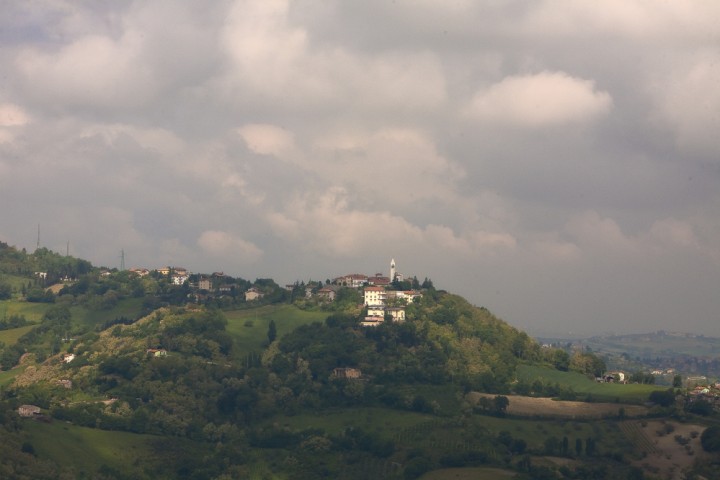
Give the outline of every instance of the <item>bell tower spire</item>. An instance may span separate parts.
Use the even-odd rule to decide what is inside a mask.
[[[390,282],[392,282],[395,280],[396,274],[396,266],[394,258],[392,260],[391,258],[390,269]]]

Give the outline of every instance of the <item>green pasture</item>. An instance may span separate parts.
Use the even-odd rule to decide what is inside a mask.
[[[239,353],[260,352],[263,348],[263,344],[267,342],[267,334],[270,321],[275,321],[278,338],[301,325],[317,322],[323,322],[330,313],[322,311],[311,311],[301,310],[292,305],[270,305],[252,309],[236,310],[225,311],[224,313],[228,321],[227,330],[234,338],[237,349]]]
[[[0,302],[0,318],[6,318],[15,315],[22,315],[29,321],[39,323],[47,309],[51,307],[51,304],[43,303],[36,303],[14,300],[5,300]]]
[[[123,472],[129,472],[132,466],[151,460],[152,451],[149,447],[149,441],[159,439],[153,436],[114,431],[108,431],[77,426],[62,422],[45,423],[28,420],[24,422],[24,431],[27,436],[27,440],[34,448],[39,458],[47,458],[61,465],[74,468],[79,472],[94,473],[104,465]]]
[[[495,439],[501,432],[507,432],[515,438],[523,439],[529,448],[538,451],[542,450],[547,439],[553,437],[560,442],[564,436],[568,438],[571,451],[574,451],[576,439],[581,439],[584,445],[586,439],[592,437],[597,441],[598,452],[604,453],[620,453],[632,450],[632,444],[615,421],[596,420],[590,421],[534,420],[477,415],[461,418],[450,418],[386,408],[375,407],[358,409],[335,409],[321,413],[304,412],[296,415],[277,415],[266,421],[265,425],[274,425],[297,432],[309,429],[321,429],[328,434],[336,436],[348,428],[358,428],[375,433],[388,440],[394,441],[398,449],[423,448],[441,455],[465,449],[492,450]]]
[[[269,425],[276,424],[294,431],[300,431],[308,429],[321,429],[329,434],[336,435],[348,428],[361,428],[365,430],[374,431],[389,437],[398,431],[416,426],[432,420],[434,416],[430,415],[377,407],[368,407],[359,409],[333,409],[317,413],[306,412],[295,415],[277,415],[265,423]]]
[[[475,480],[479,479],[488,480],[506,480],[516,476],[517,472],[495,468],[485,467],[474,467],[470,468],[451,468],[435,470],[427,473],[421,476],[419,480]]]
[[[20,337],[27,333],[35,327],[35,325],[29,325],[12,329],[4,330],[0,330],[0,342],[7,346],[13,345],[17,342]]]
[[[654,391],[667,389],[667,386],[634,384],[599,383],[577,372],[564,372],[546,367],[522,365],[517,368],[517,378],[531,383],[538,379],[545,383],[557,384],[571,389],[581,397],[590,396],[596,401],[631,403],[641,403],[647,401],[650,393]]]
[[[142,309],[144,298],[127,298],[118,301],[116,305],[111,309],[105,310],[92,310],[79,306],[72,307],[71,312],[74,323],[86,328],[93,328],[97,325],[103,324],[104,322],[113,320],[120,317],[125,317],[132,320],[136,318],[140,313]]]
[[[2,273],[0,273],[0,283],[10,284],[14,290],[19,291],[21,290],[23,286],[27,286],[29,282],[32,282],[32,280],[26,277],[19,276]]]

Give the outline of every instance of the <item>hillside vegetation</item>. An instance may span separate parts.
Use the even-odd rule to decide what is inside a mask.
[[[642,478],[642,471],[630,463],[636,460],[634,444],[620,426],[626,413],[622,403],[603,420],[508,417],[508,394],[637,403],[646,402],[653,386],[599,384],[587,378],[604,372],[603,360],[592,353],[546,348],[489,312],[426,282],[420,298],[406,307],[407,320],[366,328],[359,326],[364,314],[357,289],[341,288],[334,303],[307,296],[301,285],[286,291],[269,279],[245,280],[222,277],[225,294],[204,293],[156,272],[146,276],[92,267],[89,263],[43,250],[29,255],[2,244],[0,251],[0,272],[13,278],[0,305],[0,358],[1,470],[20,472],[3,478],[349,478],[416,478],[436,468],[493,467],[493,474],[515,473],[520,478]],[[40,407],[39,421],[21,420],[16,413],[20,404]],[[252,287],[265,294],[260,300],[246,301],[242,293]],[[71,438],[72,447],[63,448],[47,438]],[[565,457],[564,469],[546,460],[549,455]],[[54,292],[46,290],[51,278],[62,283]],[[472,401],[472,392],[482,392],[481,400]]]

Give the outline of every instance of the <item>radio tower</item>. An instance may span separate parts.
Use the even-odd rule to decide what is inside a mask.
[[[121,268],[120,266],[121,271],[124,271],[125,269],[125,257],[124,250],[125,249],[121,250],[121,257],[120,255],[121,261]]]
[[[40,226],[38,223],[37,239],[36,250],[40,248]]]

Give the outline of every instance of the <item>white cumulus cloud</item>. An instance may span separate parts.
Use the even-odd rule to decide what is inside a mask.
[[[510,76],[495,84],[477,91],[473,97],[468,113],[473,116],[486,121],[531,127],[587,121],[597,116],[608,113],[612,106],[612,99],[609,93],[597,90],[593,81],[575,78],[562,72],[543,72],[538,74],[528,75]]]

